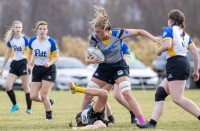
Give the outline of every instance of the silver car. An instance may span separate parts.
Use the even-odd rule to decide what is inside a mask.
[[[148,89],[153,88],[151,89],[157,88],[159,77],[158,79],[158,74],[149,67],[147,66],[142,62],[138,60],[135,60],[129,64],[129,69],[130,67],[129,71],[130,71],[129,73],[131,84],[132,89],[137,89],[135,88],[144,89]]]
[[[74,83],[79,85],[80,86],[86,87],[88,83],[92,76],[93,72],[85,68],[87,67],[79,60],[75,58],[71,57],[61,57],[57,63],[56,64],[57,72],[57,76],[54,88],[58,90],[62,89],[63,90],[69,90],[68,83],[69,81],[73,81]]]

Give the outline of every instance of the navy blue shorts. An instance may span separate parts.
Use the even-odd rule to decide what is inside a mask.
[[[187,57],[181,56],[173,56],[175,57],[168,58],[167,61],[166,67],[167,79],[168,81],[181,80],[187,80],[189,76],[190,70],[190,64],[188,60],[187,61]]]
[[[9,73],[15,74],[15,75],[19,77],[19,76],[26,75],[27,75],[27,59],[23,59],[18,61],[14,60],[12,61],[10,65],[10,68]]]
[[[52,66],[51,64],[51,66],[47,68],[43,66],[39,66],[35,65],[32,72],[32,82],[41,82],[43,80],[54,82],[55,82],[56,76],[56,67],[54,63]]]
[[[124,59],[120,60],[120,61],[115,63],[109,64],[104,63],[100,64],[99,65],[95,72],[94,71],[93,77],[106,82],[111,84],[115,84],[113,83],[119,78],[123,76],[128,76],[129,78],[129,67],[126,63]]]

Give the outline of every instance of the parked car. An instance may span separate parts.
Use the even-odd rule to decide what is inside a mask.
[[[11,60],[9,59],[7,63],[1,78],[0,79],[0,87],[1,89],[5,89],[6,82],[8,74],[9,73]],[[22,89],[22,83],[21,79],[17,79],[14,84],[14,86],[13,84],[14,89]],[[4,57],[0,57],[0,68],[1,70],[3,65],[4,59]]]
[[[157,88],[158,82],[158,74],[149,67],[147,66],[142,62],[138,60],[136,60],[134,61],[129,64],[130,72],[129,76],[130,76],[131,85],[133,89],[137,88],[148,89],[152,88],[153,89]]]
[[[71,57],[61,57],[57,63],[56,64],[57,72],[57,76],[54,88],[58,90],[62,89],[63,90],[69,90],[68,83],[69,81],[73,81],[74,83],[79,85],[80,86],[86,87],[93,73],[93,72],[85,68],[87,67],[79,60],[75,58]]]
[[[163,79],[165,77],[166,73],[166,53],[161,54],[163,55],[157,57],[153,62],[153,68],[159,75],[160,79]],[[187,81],[186,86],[187,89],[192,88],[200,88],[200,80],[199,80],[196,82],[195,83],[192,79],[192,74],[194,69],[193,64],[194,66],[194,62],[192,54],[189,51],[187,54],[187,57],[190,63],[190,75]],[[199,53],[200,55],[200,49],[198,49]],[[200,73],[200,70],[199,71]]]
[[[129,68],[130,66],[130,75],[129,73],[131,85],[132,89],[137,89],[146,88],[144,89],[156,88],[158,83],[158,74],[149,67],[145,65],[145,64],[138,60],[134,60],[134,61],[130,63]],[[99,64],[91,64],[87,66],[88,69],[94,72],[98,65]]]

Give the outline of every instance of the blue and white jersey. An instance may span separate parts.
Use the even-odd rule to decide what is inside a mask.
[[[17,39],[14,37],[11,38],[10,41],[7,42],[7,46],[10,48],[12,48],[12,53],[13,53],[11,57],[12,57],[12,60],[16,60],[17,61],[27,58],[27,54],[28,40],[25,36],[20,37],[22,38]]]
[[[44,41],[41,42],[39,41],[37,36],[31,38],[29,43],[29,47],[33,52],[34,60],[34,64],[37,65],[43,66],[45,64],[49,62],[53,59],[53,54],[58,51],[55,40],[50,37],[49,37]]]
[[[178,26],[170,26],[165,28],[164,28],[162,32],[162,35],[163,41],[168,40],[172,40],[172,45],[170,49],[168,50],[167,54],[167,58],[168,58],[179,55],[180,56],[187,56],[187,52],[188,46],[192,45],[192,43],[193,43],[191,38],[190,38],[188,34],[185,34],[185,36],[182,36],[183,30]]]
[[[98,37],[95,33],[93,34],[90,41],[90,45],[88,46],[93,47],[97,47],[101,50],[105,57],[105,59],[104,63],[115,63],[123,59],[123,55],[122,48],[124,43],[121,41],[125,38],[130,36],[132,35],[128,33],[128,32],[123,29],[119,30],[112,30],[111,32],[111,36],[109,40],[103,41],[100,39]]]

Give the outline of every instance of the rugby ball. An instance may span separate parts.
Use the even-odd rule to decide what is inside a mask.
[[[104,62],[105,58],[104,54],[101,52],[101,50],[95,47],[88,47],[87,52],[87,57],[94,57],[94,59],[98,58],[101,63]]]

